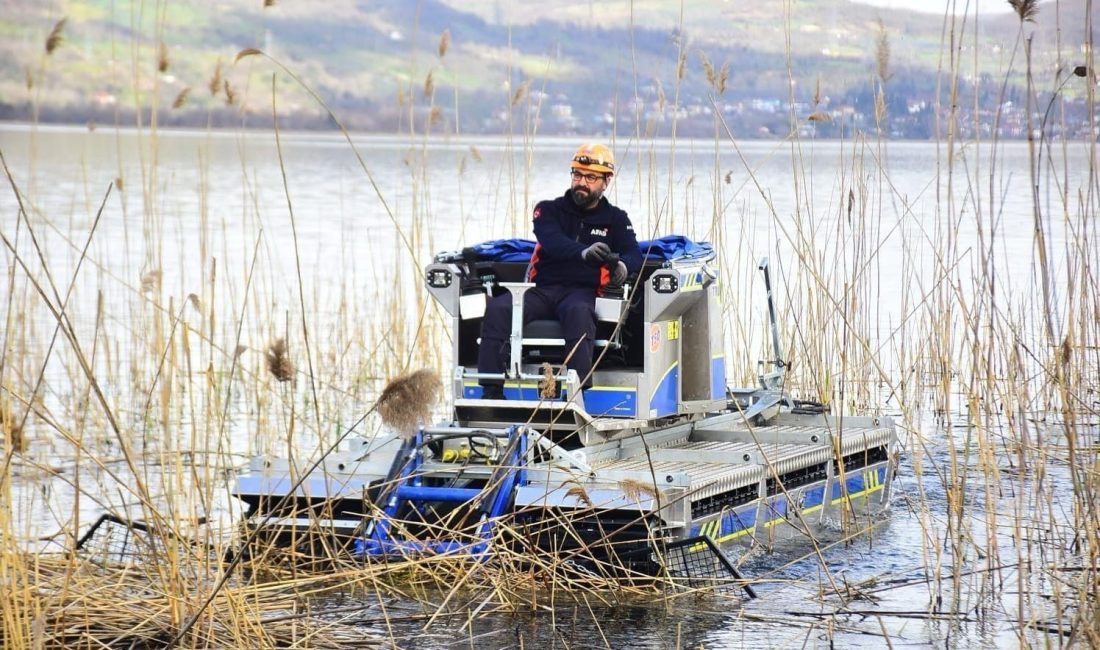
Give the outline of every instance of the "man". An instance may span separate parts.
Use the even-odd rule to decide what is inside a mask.
[[[585,144],[576,151],[571,164],[571,186],[562,197],[538,203],[533,212],[533,227],[537,242],[526,278],[537,285],[524,294],[524,325],[534,320],[555,319],[561,323],[567,351],[573,351],[566,365],[576,371],[584,387],[590,387],[595,331],[595,299],[609,283],[620,284],[631,274],[640,271],[642,260],[633,227],[625,211],[611,205],[604,195],[611,181],[615,166],[612,151],[603,144]],[[489,301],[482,327],[478,369],[482,373],[502,373],[507,363],[512,313],[511,296],[506,292]],[[503,385],[496,383],[483,383],[483,398],[503,399]],[[610,269],[606,263],[614,251],[620,260]]]

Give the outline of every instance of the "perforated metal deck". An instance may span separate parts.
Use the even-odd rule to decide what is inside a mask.
[[[889,429],[877,427],[849,427],[832,432],[821,426],[778,425],[751,429],[739,429],[708,433],[712,436],[722,435],[736,440],[699,440],[683,439],[663,441],[652,448],[647,456],[594,461],[593,468],[599,475],[619,477],[631,475],[644,479],[653,478],[659,485],[662,481],[684,485],[678,478],[686,475],[690,500],[694,501],[758,482],[773,473],[779,475],[831,461],[835,458],[832,439],[840,439],[840,453],[841,457],[889,444],[894,433]],[[807,442],[779,442],[802,439]]]

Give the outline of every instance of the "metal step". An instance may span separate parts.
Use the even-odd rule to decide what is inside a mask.
[[[382,511],[365,523],[363,536],[356,541],[356,552],[365,556],[402,556],[411,553],[445,554],[466,553],[476,557],[485,552],[497,518],[503,514],[511,501],[515,487],[522,482],[523,464],[527,449],[526,429],[512,426],[509,430],[451,427],[435,427],[422,429],[414,439],[408,440],[388,473],[390,486],[380,499],[383,503]],[[473,508],[478,521],[476,533],[461,540],[446,533],[430,539],[417,539],[400,521],[407,511],[413,513],[421,524],[432,525],[430,510],[424,510],[424,505],[433,502],[464,504],[459,506]],[[503,456],[494,460],[495,464],[482,466],[445,463],[425,459],[422,451],[435,440],[480,436],[495,436],[499,434],[506,441],[499,449]],[[478,488],[421,485],[421,481],[428,473],[448,477],[472,476],[474,468],[484,471],[480,476],[486,479],[486,486]]]

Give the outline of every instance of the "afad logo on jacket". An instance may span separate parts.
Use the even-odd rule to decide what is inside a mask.
[[[602,237],[608,237],[608,229],[592,228],[590,232],[590,235]]]

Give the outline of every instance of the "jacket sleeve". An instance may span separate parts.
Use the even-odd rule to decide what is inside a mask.
[[[625,212],[620,210],[615,221],[614,244],[613,248],[620,256],[621,261],[625,264],[630,274],[635,274],[640,271],[642,264],[642,256],[631,221]]]
[[[585,246],[567,235],[563,229],[561,222],[562,216],[560,212],[551,202],[543,201],[536,206],[533,215],[533,228],[536,239],[541,246],[540,256],[546,259],[565,260],[572,259],[582,263],[582,252]]]

